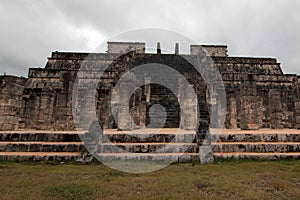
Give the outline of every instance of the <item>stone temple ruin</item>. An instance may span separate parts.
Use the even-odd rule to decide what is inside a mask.
[[[29,68],[28,78],[8,76],[1,76],[1,106],[0,111],[1,115],[0,130],[21,130],[25,129],[46,130],[74,130],[74,125],[72,113],[72,97],[73,87],[77,72],[85,59],[89,59],[101,64],[109,65],[102,76],[98,89],[97,109],[99,113],[99,118],[105,128],[116,128],[109,111],[112,89],[122,74],[127,70],[136,66],[153,62],[165,64],[172,67],[185,76],[188,81],[192,83],[197,91],[198,96],[207,91],[202,91],[201,85],[195,69],[183,57],[192,57],[198,54],[200,47],[204,48],[211,57],[222,75],[227,96],[227,110],[223,110],[226,115],[225,128],[253,129],[266,128],[300,128],[300,118],[299,91],[299,76],[292,74],[283,74],[279,63],[273,58],[263,58],[231,57],[227,55],[227,46],[201,45],[191,45],[190,55],[167,54],[148,54],[144,52],[145,43],[127,43],[109,42],[107,53],[94,54],[78,53],[53,52],[44,68]],[[138,123],[147,123],[146,108],[156,103],[160,103],[167,108],[168,116],[165,126],[169,128],[179,127],[180,121],[180,113],[179,102],[168,88],[155,84],[141,88],[134,93],[135,106],[134,110]],[[124,54],[135,49],[135,54],[130,53]],[[214,101],[218,101],[217,94]],[[125,59],[130,59],[130,67],[129,62]],[[176,80],[178,85],[180,80]]]
[[[180,54],[178,43],[173,54],[163,54],[158,44],[157,53],[145,53],[145,43],[133,42],[108,42],[107,53],[91,53],[53,52],[44,68],[29,68],[28,78],[9,76],[0,76],[0,129],[2,133],[1,141],[6,143],[0,144],[0,155],[5,160],[9,156],[1,152],[43,152],[45,145],[32,150],[32,146],[26,145],[24,141],[32,141],[81,142],[76,136],[70,133],[75,130],[86,130],[90,129],[90,123],[81,118],[83,111],[88,113],[91,106],[96,110],[96,116],[105,130],[137,130],[141,128],[156,128],[161,126],[164,130],[178,128],[184,130],[196,130],[207,134],[208,124],[213,128],[225,127],[227,131],[233,134],[219,135],[221,141],[226,143],[214,146],[215,155],[231,152],[246,152],[283,153],[294,152],[293,156],[299,156],[300,148],[300,135],[297,131],[300,127],[300,77],[295,74],[283,74],[280,64],[275,58],[232,57],[227,55],[227,46],[221,45],[190,45],[190,54]],[[176,76],[172,81],[176,89],[177,95],[167,87],[152,82],[153,77],[158,77],[164,71],[157,71],[144,78],[139,88],[134,88],[131,96],[117,98],[113,98],[116,86],[122,75],[137,66],[155,63],[168,66],[180,73],[190,83],[182,88],[182,78]],[[218,89],[211,90],[199,73],[195,69],[192,65],[200,56],[209,57],[211,62],[207,62],[205,66],[208,70],[212,62],[220,72],[225,91],[225,96],[220,96]],[[84,93],[75,94],[73,90],[78,72],[85,65],[90,66],[83,70],[82,80],[97,80],[95,97]],[[291,148],[286,145],[270,150],[261,144],[257,146],[241,144],[243,142],[295,142]],[[151,107],[158,104],[164,107],[166,118],[163,125],[159,123],[160,112],[151,113]],[[106,67],[101,77],[93,77],[93,68]],[[214,112],[225,116],[225,120],[217,119],[211,122],[209,116]],[[125,80],[125,86],[118,86],[119,92],[126,91],[134,79]],[[188,150],[190,154],[199,152],[200,136],[193,148]],[[278,129],[293,131],[291,137],[287,132],[283,138],[276,133]],[[80,147],[71,148],[64,146],[60,152],[78,152]],[[239,133],[239,138],[230,130],[251,130],[254,135],[249,136],[250,132]],[[122,134],[114,135],[111,131],[110,137],[111,141],[120,142]],[[131,99],[128,103],[130,116],[124,111],[123,106],[127,105],[122,99]],[[197,102],[188,93],[188,88],[195,91]],[[52,143],[46,152],[56,152]],[[90,99],[95,99],[94,107],[86,103]],[[257,135],[259,129],[266,130],[270,132]],[[147,144],[145,152],[151,152],[151,144]],[[155,142],[167,141],[166,138],[156,138]],[[74,105],[74,98],[79,98],[83,100]],[[86,83],[80,86],[87,90],[90,86]],[[49,131],[49,135],[39,136],[43,131]],[[133,152],[144,153],[140,146],[139,151],[134,148]],[[20,141],[19,145],[9,143],[13,141]],[[69,136],[61,131],[70,131]],[[222,98],[226,100],[225,105],[221,103]],[[237,142],[236,146],[227,142]],[[26,131],[27,137],[20,133]],[[58,139],[53,139],[55,132]]]

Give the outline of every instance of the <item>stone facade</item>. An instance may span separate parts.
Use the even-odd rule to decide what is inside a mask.
[[[15,130],[21,128],[23,128],[24,124],[23,123],[25,119],[20,117],[23,111],[24,106],[22,103],[21,99],[23,95],[23,92],[24,86],[27,80],[25,78],[21,78],[10,76],[2,76],[4,77],[0,77],[0,86],[1,84],[0,93],[0,116],[1,114],[0,121],[0,130]]]
[[[108,42],[108,53],[91,53],[53,52],[44,68],[29,68],[28,78],[23,78],[8,76],[0,76],[0,130],[22,130],[26,129],[47,130],[75,130],[77,123],[87,124],[86,130],[89,122],[81,121],[82,109],[86,114],[92,113],[91,106],[87,103],[91,99],[95,99],[96,115],[106,129],[113,128],[119,128],[125,130],[145,127],[151,123],[152,127],[159,126],[159,122],[151,121],[150,118],[157,119],[161,111],[150,113],[151,107],[157,104],[163,105],[167,117],[163,127],[174,128],[179,127],[186,130],[195,129],[202,125],[207,128],[209,121],[209,115],[214,111],[208,99],[208,90],[203,79],[191,64],[204,52],[209,55],[220,72],[225,87],[227,103],[227,108],[217,108],[217,112],[222,112],[226,115],[225,128],[253,129],[268,128],[300,128],[300,100],[299,95],[300,79],[297,75],[283,74],[280,65],[275,58],[231,57],[227,55],[227,46],[203,45],[191,45],[191,55],[180,55],[178,43],[173,54],[161,54],[160,47],[156,54],[145,53],[145,43],[136,43]],[[158,70],[144,79],[141,88],[129,88],[134,86],[135,79],[131,78],[125,81],[123,85],[118,85],[118,80],[127,72],[137,66],[151,63],[157,63],[163,65],[170,66],[181,74],[190,84],[182,89],[182,79],[178,76],[172,80],[176,93],[161,85],[152,83],[152,79],[163,73]],[[89,89],[89,84],[98,83],[96,95],[74,94],[73,90],[77,75],[81,76],[78,72],[84,65],[82,78],[87,80],[80,89]],[[112,99],[114,92],[128,94],[132,89],[133,93],[130,97],[124,96],[118,99]],[[186,88],[190,88],[194,90],[197,96],[197,103],[187,92]],[[94,77],[95,70],[106,67],[101,77]],[[217,91],[212,95],[216,106],[220,98]],[[79,98],[83,101],[76,105],[72,105],[72,98]],[[217,121],[211,126],[216,127],[224,125]],[[129,98],[129,109],[123,100]],[[129,112],[131,117],[127,117]]]

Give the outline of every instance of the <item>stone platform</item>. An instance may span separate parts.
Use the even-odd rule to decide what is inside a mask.
[[[112,129],[105,130],[101,141],[95,153],[103,159],[118,160],[130,159],[135,160],[139,159],[162,160],[166,158],[171,158],[178,162],[192,160],[199,160],[199,151],[194,131],[186,131],[172,128],[160,129],[149,129],[129,131],[119,131]],[[214,155],[215,158],[257,158],[272,159],[289,158],[300,159],[300,130],[292,129],[268,129],[245,131],[237,129],[222,129],[224,130],[211,129]],[[75,160],[85,148],[81,138],[85,136],[86,131],[38,131],[29,130],[25,131],[4,131],[0,132],[0,160],[20,160],[18,161],[31,160],[35,161],[44,160],[55,160],[59,161],[68,160]]]
[[[269,160],[290,158],[295,159],[300,159],[300,130],[294,129],[271,129],[251,130],[227,129],[223,129],[220,135],[213,135],[214,147],[214,156],[218,158],[232,158],[269,159]]]

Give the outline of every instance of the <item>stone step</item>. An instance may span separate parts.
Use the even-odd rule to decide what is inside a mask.
[[[179,162],[191,161],[192,160],[199,161],[199,153],[173,153],[159,154],[141,153],[137,154],[131,153],[121,153],[117,154],[111,153],[104,153],[99,155],[98,159],[99,157],[102,161],[127,160],[142,160],[165,161],[166,159],[170,159]],[[0,160],[15,161],[41,161],[46,160],[53,161],[57,161],[76,160],[81,153],[69,152],[0,152]],[[269,160],[284,159],[300,159],[300,152],[292,153],[264,153],[242,152],[232,152],[230,153],[214,153],[214,158],[223,158],[246,159],[244,158],[253,159],[265,159]]]
[[[126,160],[131,160],[148,161],[167,162],[180,162],[195,161],[199,161],[199,154],[197,153],[164,153],[160,154],[146,153],[120,153],[116,154],[112,153],[100,153],[102,154],[98,154],[98,158],[102,161],[109,162],[107,161]]]
[[[218,134],[212,134],[212,140],[216,142],[300,142],[300,133],[259,133],[253,132],[255,133],[243,134],[222,134],[216,135]]]
[[[141,132],[137,131],[132,131],[128,133],[124,131],[119,132],[115,130],[116,131],[108,131],[104,135],[103,142],[132,143],[139,143],[162,142],[188,142],[186,143],[196,142],[196,136],[194,132],[190,131],[182,131],[178,133],[177,131],[172,132],[156,133],[155,131],[151,132],[151,131],[144,133],[142,130]],[[19,132],[0,132],[0,142],[6,141],[13,142],[11,141],[18,142],[27,141],[34,142],[32,141],[51,142],[79,142],[83,139],[89,136],[83,132],[55,132]]]
[[[131,134],[123,133],[119,133],[117,132],[104,134],[107,142],[167,142],[196,142],[196,138],[194,133],[162,133],[135,133]],[[79,135],[83,136],[85,134],[81,132],[68,132],[64,133],[58,132],[29,132],[31,133],[23,132],[0,132],[0,141],[34,141],[57,142],[81,142]],[[218,142],[300,142],[300,133],[287,134],[283,133],[274,134],[266,133],[259,134],[255,133],[254,134],[248,133],[250,134],[212,134],[212,140]]]
[[[125,152],[132,153],[186,153],[197,153],[198,149],[197,144],[187,143],[104,143],[99,146],[98,152],[101,153],[127,153]]]
[[[198,149],[196,144],[188,143],[103,143],[98,145],[98,153],[122,153],[126,152],[137,153],[146,153],[151,152],[162,153],[166,152],[167,153],[177,152],[180,153],[187,152],[191,153],[195,152],[196,153]],[[82,142],[0,142],[0,152],[80,152],[85,148]]]
[[[152,159],[157,160],[173,159],[178,161],[199,160],[198,149],[196,142],[195,132],[191,131],[179,130],[175,128],[173,129],[148,129],[127,131],[105,130],[100,144],[96,152],[104,159],[115,159],[120,160],[128,158],[133,160],[137,159],[146,160]],[[85,148],[81,140],[89,141],[91,134],[85,134],[85,131],[78,132],[74,131],[6,131],[0,133],[0,160],[60,160],[77,159],[78,154]],[[216,138],[220,139],[214,144],[213,148],[215,157],[252,158],[264,158],[268,159],[283,158],[299,158],[300,148],[300,131],[296,130],[269,130],[250,131],[222,130],[221,134],[217,135],[212,132],[212,138],[215,143]]]
[[[215,158],[220,158],[224,159],[228,158],[241,159],[264,159],[268,160],[287,159],[300,159],[300,152],[286,153],[263,153],[245,152],[233,152],[229,153],[215,153],[213,154]]]
[[[99,160],[103,161],[132,160],[147,161],[170,162],[170,161],[175,162],[183,162],[195,160],[199,161],[199,153],[167,153],[163,154],[143,153],[101,153],[96,156]],[[80,154],[81,153],[55,152],[0,152],[0,160],[15,161],[44,161],[42,160],[56,161],[77,160]]]
[[[84,149],[83,143],[81,142],[0,142],[0,152],[79,152]]]
[[[45,131],[37,132],[36,131],[28,132],[17,131],[15,132],[0,132],[0,141],[35,141],[54,142],[80,142],[81,140],[78,134],[84,134],[81,132],[78,133],[74,131],[70,132],[44,132]]]
[[[15,161],[44,161],[42,160],[51,161],[61,161],[72,160],[76,160],[80,154],[79,153],[71,152],[0,152],[0,160]]]
[[[167,142],[165,143],[173,142],[177,142],[184,143],[182,142],[191,143],[196,143],[196,135],[192,133],[180,134],[162,134],[160,133],[156,134],[152,133],[148,134],[128,134],[124,133],[126,134],[105,134],[105,138],[104,142],[126,143],[144,143]]]
[[[300,152],[300,143],[294,142],[218,142],[214,144],[213,151],[216,152],[222,152],[226,153],[233,152],[248,152],[267,153],[276,152],[281,153],[296,152]]]

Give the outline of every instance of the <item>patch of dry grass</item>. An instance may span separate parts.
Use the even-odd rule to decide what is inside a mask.
[[[293,160],[291,161],[225,161],[214,164],[204,165],[189,163],[171,165],[161,170],[144,174],[130,174],[117,171],[100,164],[80,165],[73,164],[43,163],[26,163],[0,162],[1,185],[0,188],[1,199],[300,199],[300,161]]]

